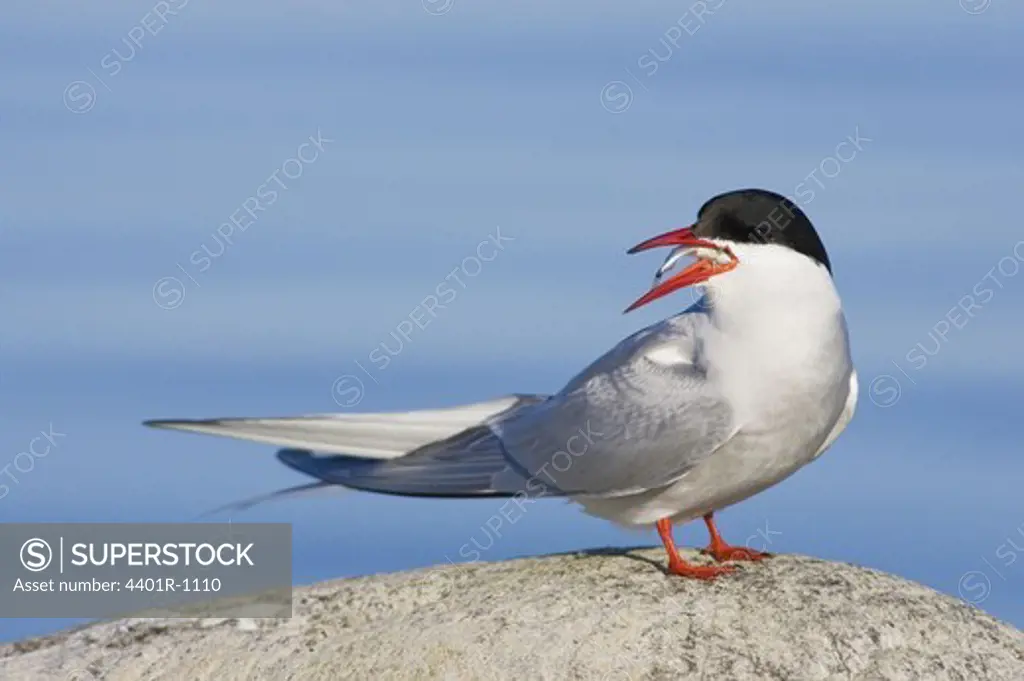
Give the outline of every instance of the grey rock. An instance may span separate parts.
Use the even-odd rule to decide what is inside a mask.
[[[780,556],[764,563],[743,565],[738,572],[709,584],[664,575],[660,549],[598,552],[456,566],[327,582],[295,590],[294,618],[258,621],[259,627],[233,620],[171,620],[137,619],[103,623],[49,637],[0,646],[0,679],[151,681],[442,679],[709,680],[836,680],[1021,681],[1024,677],[1024,634],[963,603],[911,582],[869,569],[797,556]]]

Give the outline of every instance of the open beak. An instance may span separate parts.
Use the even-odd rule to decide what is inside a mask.
[[[645,294],[629,306],[624,312],[629,312],[679,289],[698,284],[717,274],[729,271],[735,268],[738,262],[734,254],[727,248],[723,248],[718,244],[695,237],[692,226],[674,230],[647,240],[631,248],[627,253],[632,254],[658,247],[673,246],[677,249],[708,249],[727,255],[729,260],[723,263],[703,258],[699,258],[685,269],[662,282],[657,283]]]

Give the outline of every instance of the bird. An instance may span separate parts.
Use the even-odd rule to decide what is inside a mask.
[[[656,529],[667,552],[666,574],[709,581],[735,570],[737,561],[761,561],[773,554],[728,544],[717,530],[714,514],[783,481],[826,451],[849,424],[856,409],[858,386],[846,321],[826,247],[803,209],[789,198],[766,189],[738,189],[716,195],[701,205],[695,222],[644,241],[628,250],[630,254],[671,247],[649,290],[625,310],[629,312],[680,289],[696,287],[700,298],[682,311],[626,337],[552,394],[515,393],[496,399],[461,406],[396,413],[333,413],[283,417],[145,421],[147,426],[235,438],[277,445],[279,461],[318,480],[294,489],[299,491],[335,486],[392,495],[450,498],[507,497],[525,503],[546,497],[568,498],[586,513],[627,527]],[[684,560],[673,539],[673,526],[703,518],[710,536],[707,564]],[[672,272],[683,257],[693,258],[688,267]]]

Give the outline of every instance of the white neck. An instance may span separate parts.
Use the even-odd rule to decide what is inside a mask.
[[[841,302],[828,270],[812,259],[786,247],[773,244],[730,244],[729,246],[740,262],[733,270],[712,277],[705,285],[712,316],[718,326],[739,333],[756,328],[758,334],[777,330],[791,335],[794,330],[790,325],[795,323],[799,327],[832,325],[841,314]]]
[[[758,407],[765,391],[780,395],[790,391],[805,392],[809,385],[844,380],[852,367],[846,326],[838,293],[827,269],[810,258],[785,247],[772,244],[730,244],[740,263],[733,270],[714,276],[705,283],[709,317],[716,332],[706,351],[724,390],[730,392],[737,407],[752,399],[751,409]]]
[[[708,350],[716,365],[747,385],[758,377],[767,384],[792,383],[796,385],[810,374],[834,371],[842,373],[850,360],[850,351],[842,303],[827,269],[810,258],[791,249],[772,244],[730,244],[739,262],[734,269],[714,276],[705,285],[709,313],[716,338]]]

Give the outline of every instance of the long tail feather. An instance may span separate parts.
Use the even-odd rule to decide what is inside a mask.
[[[178,430],[253,441],[284,447],[307,449],[317,452],[343,454],[376,459],[387,459],[399,457],[430,443],[450,437],[470,427],[478,425],[490,417],[528,401],[537,401],[541,397],[512,395],[504,398],[453,408],[396,413],[344,414],[317,414],[293,417],[154,420],[143,422],[148,427]]]
[[[325,492],[332,492],[336,493],[345,491],[344,487],[321,481],[317,481],[270,492],[227,504],[205,512],[198,517],[205,518],[226,513],[241,512],[248,510],[254,507],[268,502],[301,497],[319,496]]]
[[[541,395],[513,395],[501,399],[447,409],[378,414],[325,414],[283,418],[250,418],[149,421],[144,425],[263,442],[282,446],[277,458],[290,467],[320,480],[318,482],[244,500],[210,511],[207,515],[231,511],[242,511],[269,500],[301,495],[339,485],[353,489],[406,496],[455,497],[513,496],[524,493],[534,496],[559,493],[534,480],[507,456],[502,442],[488,424],[494,419],[548,399]]]

